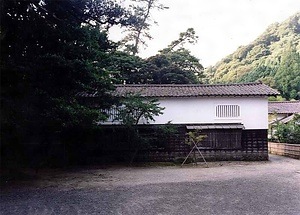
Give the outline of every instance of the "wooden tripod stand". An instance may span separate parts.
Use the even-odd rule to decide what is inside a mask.
[[[209,167],[205,159],[198,146],[197,147],[197,143],[192,139],[193,144],[194,144],[193,148],[192,148],[187,156],[181,165],[181,167],[182,167],[192,152],[196,149],[198,150],[196,151],[198,151],[200,155],[203,159],[208,169]],[[196,163],[197,165],[197,162]]]

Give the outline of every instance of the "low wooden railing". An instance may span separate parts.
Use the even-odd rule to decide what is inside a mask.
[[[268,145],[268,149],[269,153],[279,155],[281,155],[294,158],[296,159],[300,159],[300,144],[295,144],[279,143],[269,142]]]

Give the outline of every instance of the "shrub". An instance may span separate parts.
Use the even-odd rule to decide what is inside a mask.
[[[281,142],[289,143],[300,144],[300,116],[299,114],[295,114],[294,119],[289,122],[285,124],[281,122],[277,122],[276,126],[275,127],[275,139]]]

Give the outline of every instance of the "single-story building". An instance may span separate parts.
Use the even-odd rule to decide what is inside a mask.
[[[270,101],[269,104],[268,112],[269,118],[268,116],[269,124],[269,136],[268,134],[269,139],[275,139],[277,138],[275,134],[276,132],[276,127],[278,123],[283,123],[285,124],[289,122],[294,119],[295,114],[300,114],[300,101]]]
[[[165,124],[169,122],[176,127],[178,132],[176,137],[172,138],[162,147],[145,152],[139,157],[143,160],[154,161],[170,161],[180,157],[185,157],[191,148],[185,142],[185,134],[189,131],[197,129],[201,129],[203,134],[208,136],[201,142],[200,149],[207,160],[268,160],[268,144],[267,140],[268,128],[268,96],[275,96],[279,94],[277,91],[262,83],[256,82],[255,83],[199,85],[192,84],[184,85],[171,84],[167,85],[116,85],[115,96],[124,96],[129,93],[141,95],[144,99],[155,98],[159,100],[160,106],[165,108],[162,115],[155,117],[155,120],[147,123],[140,121],[141,128]],[[116,127],[118,123],[109,121],[99,123],[108,131]]]
[[[300,101],[271,101],[273,102],[269,102],[268,115],[269,113],[269,124],[271,124],[277,121],[281,122],[286,123],[293,119],[294,114],[300,114]]]

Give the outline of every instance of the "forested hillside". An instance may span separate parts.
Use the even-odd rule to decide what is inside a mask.
[[[300,99],[300,13],[297,13],[281,23],[275,23],[268,27],[267,30],[254,41],[248,45],[239,47],[234,53],[224,58],[214,66],[206,69],[206,72],[210,78],[208,79],[213,83],[244,82],[250,82],[259,80],[279,90],[285,99]]]

